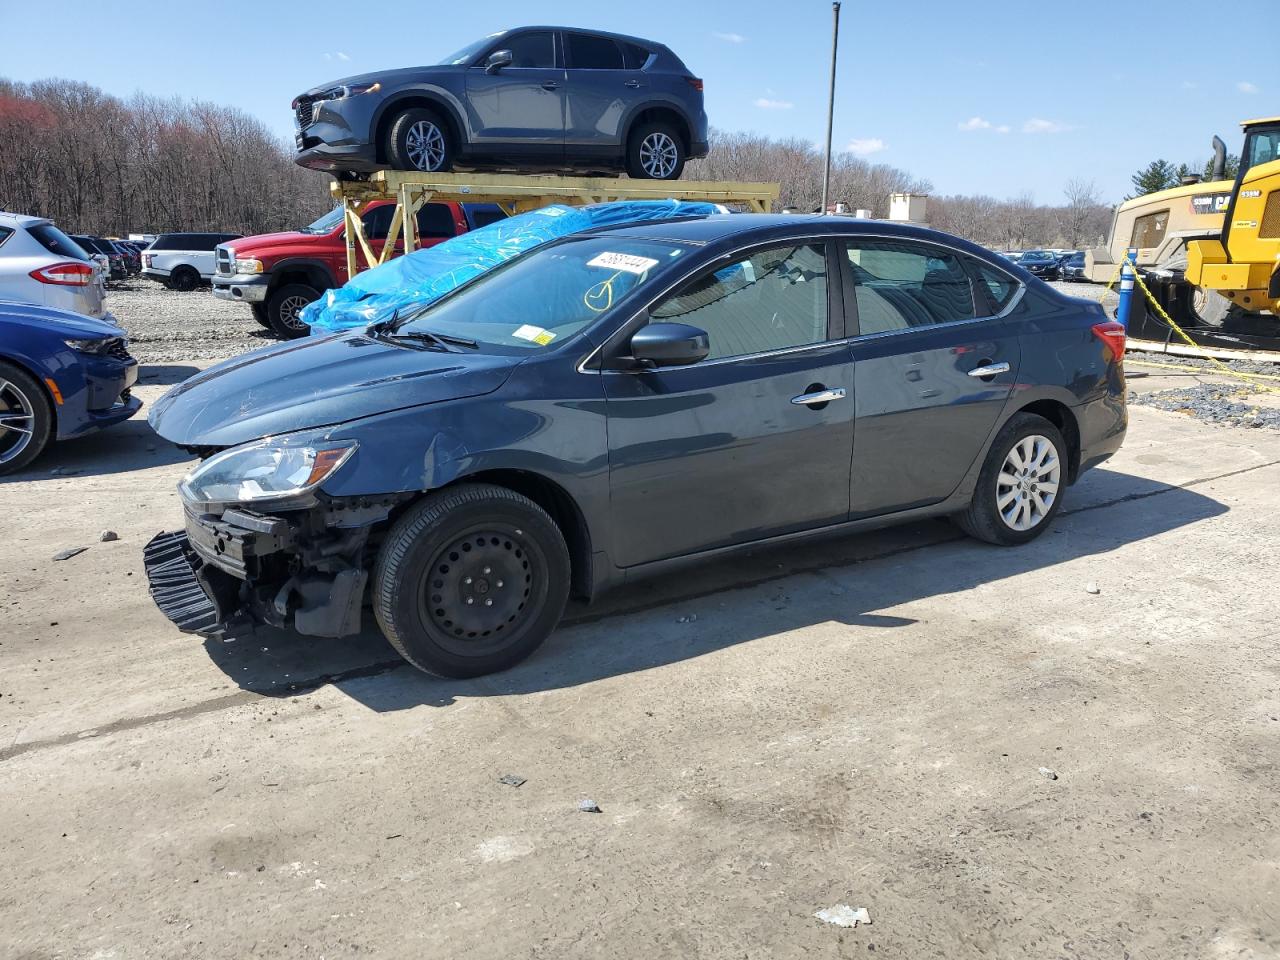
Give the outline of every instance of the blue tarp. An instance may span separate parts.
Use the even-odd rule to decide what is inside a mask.
[[[658,201],[624,201],[576,207],[553,205],[506,219],[362,272],[341,288],[330,290],[304,309],[300,318],[311,327],[312,335],[324,335],[392,318],[396,311],[431,303],[462,284],[501,263],[556,238],[598,226],[721,212],[717,204],[662,199]]]

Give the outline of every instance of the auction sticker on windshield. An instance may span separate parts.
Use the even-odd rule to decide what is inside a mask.
[[[545,346],[555,339],[555,334],[543,328],[533,325],[523,325],[512,333],[512,337],[532,342]]]
[[[586,264],[590,266],[618,270],[638,275],[644,273],[658,264],[658,260],[636,255],[611,252],[602,252]]]

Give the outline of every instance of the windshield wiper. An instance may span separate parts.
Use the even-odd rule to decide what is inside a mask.
[[[466,338],[420,330],[393,330],[382,330],[377,332],[382,338],[394,340],[408,340],[431,344],[447,350],[451,347],[464,347],[477,350],[479,345],[476,341]]]

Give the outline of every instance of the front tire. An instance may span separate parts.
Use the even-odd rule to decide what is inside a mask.
[[[966,510],[954,517],[958,526],[971,537],[998,545],[1017,545],[1035,539],[1048,528],[1060,507],[1067,480],[1067,449],[1061,432],[1048,420],[1034,414],[1020,413],[1013,416],[998,433],[983,464],[972,500]]]
[[[251,303],[251,310],[254,318],[263,328],[271,329],[270,315],[265,303],[256,303]]]
[[[446,172],[452,169],[455,151],[447,126],[435,112],[420,107],[402,112],[395,118],[389,129],[386,154],[395,170],[430,172]]]
[[[267,303],[267,318],[270,329],[280,338],[286,340],[295,339],[308,335],[310,328],[299,316],[304,307],[319,298],[321,292],[308,284],[298,283],[284,284],[269,296]]]
[[[570,562],[563,535],[550,516],[539,505],[507,488],[485,484],[464,484],[430,494],[399,519],[381,547],[372,575],[373,610],[387,640],[406,660],[423,671],[442,677],[461,678],[479,676],[509,668],[529,656],[549,636],[561,617],[569,592]]]
[[[53,436],[54,418],[53,409],[41,386],[24,370],[6,362],[0,362],[0,475],[19,471],[35,460],[47,446]]]
[[[671,124],[658,122],[641,125],[632,132],[628,140],[626,166],[629,176],[635,179],[677,180],[681,175],[687,158],[683,140]]]

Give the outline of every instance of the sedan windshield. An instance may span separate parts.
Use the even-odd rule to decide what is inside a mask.
[[[578,238],[537,249],[500,267],[459,289],[456,293],[418,313],[400,327],[400,333],[425,332],[472,340],[480,344],[523,351],[560,344],[612,309],[635,290],[653,285],[655,280],[675,268],[689,253],[688,247],[668,241],[652,241],[613,236]]]
[[[343,211],[341,207],[336,207],[306,227],[302,228],[297,232],[309,234],[326,234],[339,225],[343,219]]]

